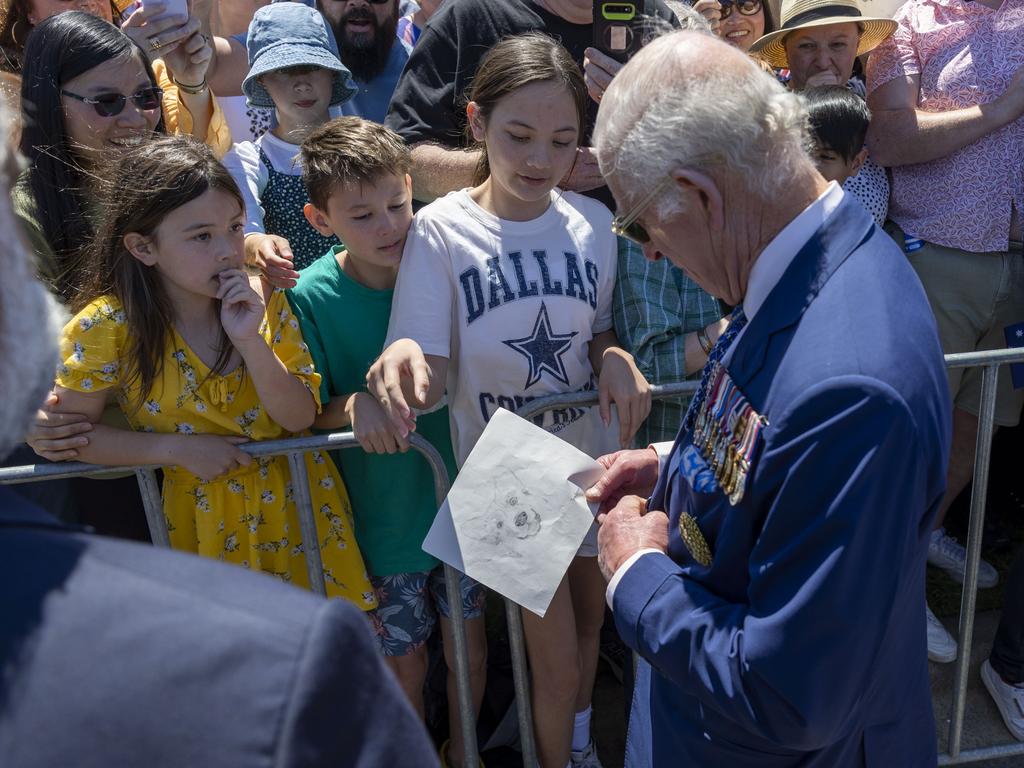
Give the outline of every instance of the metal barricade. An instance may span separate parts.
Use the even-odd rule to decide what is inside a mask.
[[[967,559],[959,622],[959,646],[954,675],[953,709],[950,721],[947,752],[939,756],[939,765],[950,765],[1024,754],[1024,743],[1001,745],[962,751],[961,746],[975,617],[978,575],[994,429],[997,378],[1000,366],[1013,363],[1024,363],[1024,349],[1008,349],[970,353],[946,355],[946,365],[950,368],[982,367],[982,389],[978,414],[979,426],[976,447],[967,544]]]
[[[983,367],[983,375],[969,523],[966,572],[959,621],[959,650],[954,673],[953,711],[950,721],[947,752],[939,756],[939,765],[952,765],[1024,754],[1024,743],[1007,744],[962,751],[961,747],[975,614],[978,574],[992,446],[998,370],[1001,365],[1024,362],[1024,348],[945,355],[946,368]],[[519,606],[506,598],[506,611],[516,694],[524,766],[536,766],[536,747],[530,714],[528,669]],[[522,418],[531,419],[548,411],[570,407],[588,407],[597,404],[597,393],[589,391],[550,396],[531,401],[517,411]],[[693,393],[699,384],[696,380],[652,387],[652,398],[665,399]]]
[[[311,589],[321,595],[326,595],[323,569],[303,454],[309,451],[361,448],[351,431],[324,435],[244,444],[239,447],[254,457],[284,455],[288,456],[303,540],[306,565]],[[0,468],[0,485],[76,477],[100,477],[123,473],[130,469],[136,473],[150,531],[154,546],[170,547],[166,519],[162,510],[159,487],[154,468],[146,466],[110,468],[74,462]],[[446,563],[444,567],[448,604],[453,607],[451,613],[460,726],[465,747],[463,765],[474,766],[478,760],[475,717],[470,683],[468,653],[463,614],[457,607],[462,605],[459,573]],[[450,483],[443,459],[439,453],[426,439],[414,433],[410,437],[410,447],[422,455],[431,467],[434,479],[436,503],[439,507],[446,498]]]

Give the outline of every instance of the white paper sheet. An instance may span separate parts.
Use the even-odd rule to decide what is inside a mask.
[[[543,617],[564,574],[593,523],[597,505],[587,504],[583,494],[603,472],[601,465],[569,443],[506,410],[497,410],[465,463],[423,543],[424,550],[536,614]]]

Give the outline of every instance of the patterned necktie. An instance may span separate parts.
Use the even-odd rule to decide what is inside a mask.
[[[684,424],[687,430],[692,431],[698,413],[706,397],[711,375],[717,364],[721,361],[739,333],[748,322],[741,304],[735,308],[730,317],[730,322],[725,331],[718,339],[710,354],[702,372],[700,384],[690,403],[684,419]]]

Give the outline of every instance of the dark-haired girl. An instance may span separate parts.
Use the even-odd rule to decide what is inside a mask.
[[[206,146],[189,139],[164,137],[123,155],[114,184],[118,197],[105,204],[97,237],[83,268],[87,278],[62,337],[62,360],[56,381],[57,411],[87,414],[93,425],[87,445],[77,449],[81,461],[111,465],[157,464],[164,467],[163,506],[173,547],[270,573],[305,587],[308,582],[293,489],[286,457],[252,459],[238,447],[246,441],[278,439],[308,429],[319,409],[319,378],[284,295],[244,272],[243,205],[238,187]],[[366,610],[377,604],[352,532],[351,508],[341,478],[327,455],[315,452],[305,456],[329,595],[344,597]],[[130,424],[131,432],[98,423],[110,392],[115,395]]]
[[[611,420],[611,402],[617,404],[620,440],[626,446],[650,409],[649,387],[629,354],[620,349],[611,325],[617,246],[608,209],[599,202],[555,187],[571,170],[583,132],[588,97],[580,70],[565,50],[545,34],[532,34],[503,40],[487,54],[475,76],[467,109],[469,126],[484,155],[473,188],[453,192],[424,208],[415,218],[400,267],[388,333],[390,345],[369,372],[368,383],[403,436],[416,425],[410,406],[431,407],[447,392],[456,458],[463,463],[498,407],[514,410],[535,397],[591,389],[599,391],[601,424],[593,411],[571,409],[547,414],[544,426],[594,456],[608,446],[605,427]],[[596,564],[596,530],[572,562],[544,617],[522,612],[532,675],[534,724],[542,767],[564,768],[572,756],[574,764],[595,764],[588,722],[604,605],[604,583]]]

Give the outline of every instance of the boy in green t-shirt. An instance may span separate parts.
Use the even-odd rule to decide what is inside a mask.
[[[440,615],[446,658],[453,649],[442,567],[420,547],[436,513],[433,477],[427,462],[415,452],[407,453],[408,442],[394,431],[380,405],[365,389],[365,375],[384,347],[394,288],[407,234],[413,220],[409,152],[400,137],[382,126],[352,116],[332,120],[309,135],[299,151],[310,202],[303,211],[310,224],[325,236],[336,235],[347,245],[333,248],[303,271],[289,298],[321,379],[322,410],[313,426],[323,432],[350,426],[365,451],[347,450],[334,454],[352,502],[358,542],[379,598],[379,606],[370,615],[381,650],[416,710],[424,715],[422,692],[427,669],[426,642]],[[486,646],[483,622],[484,588],[463,575],[461,587],[475,706],[479,709],[484,686]],[[456,474],[447,407],[418,417],[417,432],[431,442],[445,458],[450,478]],[[453,764],[463,755],[453,675],[448,677],[452,742],[441,754]]]

